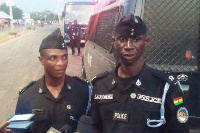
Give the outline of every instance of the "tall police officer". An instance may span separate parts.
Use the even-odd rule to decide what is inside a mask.
[[[31,113],[35,114],[34,119],[33,117],[34,125],[26,132],[35,133],[45,133],[52,127],[59,130],[63,133],[72,133],[76,131],[77,123],[80,116],[85,114],[88,103],[89,96],[88,83],[76,77],[71,77],[65,74],[66,69],[68,64],[68,53],[66,45],[64,44],[64,40],[61,34],[60,29],[58,29],[44,39],[41,44],[39,50],[40,54],[39,59],[40,62],[44,68],[44,76],[36,82],[32,82],[26,87],[20,91],[20,95],[17,104],[16,110],[15,114],[27,114]]]
[[[106,72],[97,76],[92,82],[93,86],[93,91],[90,115],[93,120],[89,124],[83,120],[90,120],[83,116],[81,118],[80,124],[78,129],[80,133],[85,131],[84,127],[89,128],[86,130],[91,130],[91,125],[96,128],[98,133],[189,133],[187,124],[188,116],[188,111],[184,106],[183,95],[179,82],[172,76],[168,76],[162,72],[149,67],[144,63],[143,54],[148,41],[147,34],[147,28],[143,21],[137,16],[130,15],[120,20],[115,29],[115,47],[121,63],[116,67],[115,71],[110,72]]]
[[[77,20],[74,20],[74,25],[73,26],[75,33],[75,37],[74,41],[75,47],[76,45],[78,50],[78,54],[79,56],[81,52],[80,49],[81,36],[82,32],[81,34],[81,28],[78,24]]]
[[[74,42],[75,44],[74,38],[75,40],[75,32],[73,26],[71,22],[69,22],[68,25],[66,34],[68,38],[70,41],[70,46],[72,51],[72,55],[74,55],[75,51],[74,49],[75,45]]]

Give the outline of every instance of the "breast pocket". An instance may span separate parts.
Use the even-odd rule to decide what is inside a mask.
[[[49,112],[47,111],[42,111],[44,112],[39,112],[35,113],[35,114],[32,120],[35,121],[44,121],[49,120]]]

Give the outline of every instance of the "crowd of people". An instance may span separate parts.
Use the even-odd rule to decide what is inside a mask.
[[[19,131],[29,133],[46,133],[49,129],[53,128],[63,133],[72,133],[76,132],[81,133],[163,133],[189,133],[188,124],[188,112],[184,105],[184,99],[183,94],[179,86],[179,82],[172,76],[168,76],[164,73],[148,66],[144,61],[143,56],[145,48],[148,44],[149,40],[147,33],[148,29],[146,25],[140,17],[131,15],[122,18],[115,27],[115,37],[114,41],[116,52],[120,59],[120,64],[117,64],[115,70],[110,72],[105,72],[96,76],[91,82],[92,86],[92,97],[90,84],[86,81],[77,77],[72,77],[65,74],[68,63],[68,51],[62,35],[59,28],[44,39],[41,44],[39,50],[40,55],[39,60],[44,69],[44,74],[42,78],[36,81],[32,82],[20,91],[20,93],[17,104],[15,114],[28,114],[32,113],[36,114],[33,118],[34,124],[27,130]],[[74,46],[80,43],[80,39],[76,33],[80,30],[76,20],[73,25],[69,22],[68,34],[73,54],[75,53]],[[6,127],[10,122],[6,122],[0,129],[1,133],[11,132]],[[80,54],[80,50],[78,47],[78,54]]]

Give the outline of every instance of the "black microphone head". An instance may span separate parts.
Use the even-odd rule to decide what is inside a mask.
[[[80,133],[97,133],[97,132],[94,126],[94,123],[91,117],[84,115],[83,114],[79,120],[78,127],[77,128],[77,132]]]
[[[87,124],[93,124],[93,121],[91,117],[84,115],[82,115],[79,120],[79,122],[81,122]]]

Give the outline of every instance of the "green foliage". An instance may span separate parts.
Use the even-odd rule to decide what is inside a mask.
[[[31,18],[35,20],[58,20],[58,15],[50,11],[46,11],[42,12],[32,12],[30,15]]]
[[[13,14],[13,19],[22,19],[23,13],[23,11],[15,6],[12,8]],[[0,6],[0,11],[3,11],[9,15],[10,14],[9,11],[9,7],[7,7],[5,3],[1,5]]]

